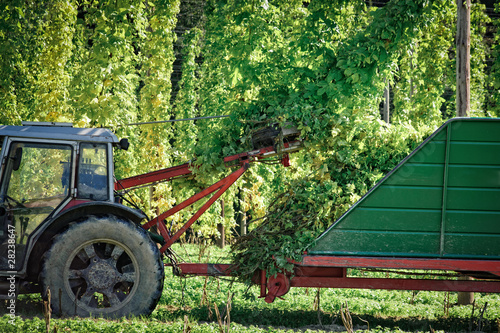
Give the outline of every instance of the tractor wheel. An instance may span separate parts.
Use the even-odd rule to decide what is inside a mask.
[[[158,249],[143,229],[128,221],[112,216],[90,216],[86,220],[72,225],[63,233],[56,237],[51,248],[46,254],[41,279],[45,296],[50,296],[50,302],[53,313],[61,315],[88,317],[88,316],[113,318],[125,316],[149,315],[154,309],[162,293],[164,277],[164,269]]]

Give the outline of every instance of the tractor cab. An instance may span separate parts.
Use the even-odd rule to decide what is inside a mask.
[[[0,140],[1,144],[0,159],[1,163],[0,186],[0,270],[17,271],[22,269],[26,252],[31,240],[43,229],[44,222],[48,221],[70,207],[89,201],[113,201],[113,181],[112,144],[119,144],[116,136],[107,129],[79,129],[65,123],[23,123],[23,126],[0,126]]]

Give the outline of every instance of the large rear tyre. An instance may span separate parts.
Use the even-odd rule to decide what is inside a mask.
[[[164,269],[158,249],[143,229],[128,221],[112,216],[91,216],[84,221],[74,224],[63,233],[56,237],[51,249],[47,252],[41,276],[44,293],[49,287],[52,312],[60,315],[88,317],[88,316],[113,318],[125,316],[149,315],[154,309],[162,293],[164,277]]]

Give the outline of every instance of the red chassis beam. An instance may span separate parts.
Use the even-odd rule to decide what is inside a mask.
[[[295,262],[293,277],[281,274],[266,279],[265,272],[261,272],[260,282],[261,292],[261,297],[265,297],[266,302],[273,302],[275,298],[285,295],[291,287],[347,288],[372,289],[403,290],[463,291],[468,292],[487,292],[500,293],[500,260],[431,259],[417,258],[353,257],[317,256],[304,255],[301,263]],[[437,279],[389,278],[360,278],[347,276],[347,268],[389,269],[455,271],[470,274],[487,272],[498,276],[492,280],[471,280]],[[410,276],[411,272],[406,273]]]
[[[500,293],[500,281],[488,281],[484,280],[478,281],[450,280],[413,279],[375,278],[339,277],[341,278],[329,277],[293,277],[290,281],[290,287],[307,287],[330,288],[344,288],[367,289],[405,290],[449,291],[476,292],[489,292]]]
[[[327,267],[373,268],[382,269],[402,269],[425,270],[462,271],[488,272],[500,276],[500,260],[489,260],[459,259],[415,258],[370,257],[340,256],[316,256],[304,255],[302,261],[296,264],[304,266]]]

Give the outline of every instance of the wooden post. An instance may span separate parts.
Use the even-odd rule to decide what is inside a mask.
[[[474,300],[474,293],[472,292],[458,292],[458,297],[457,301],[458,305],[468,305],[473,304]],[[457,279],[460,280],[474,280],[470,277],[466,276],[461,276]]]
[[[240,236],[243,236],[247,234],[247,214],[245,211],[241,220],[240,229]]]
[[[457,0],[457,19],[456,54],[456,113],[457,117],[468,117],[470,112],[470,16],[471,0]],[[474,292],[458,292],[458,305],[468,305],[473,303],[474,299]],[[472,279],[465,276],[458,279]]]
[[[410,91],[409,93],[410,97],[410,101],[413,101],[412,96],[413,98],[414,93],[414,89],[413,76],[410,76]],[[410,67],[412,71],[416,68],[415,67],[413,63],[414,55],[414,50],[412,45],[410,48],[411,53],[410,60]]]
[[[391,122],[390,121],[390,87],[389,80],[386,79],[387,84],[384,90],[384,103],[383,116],[383,120],[387,123]]]
[[[456,82],[457,86],[456,93],[456,108],[458,117],[468,117],[470,110],[470,14],[471,0],[457,0],[457,25],[456,48]]]

